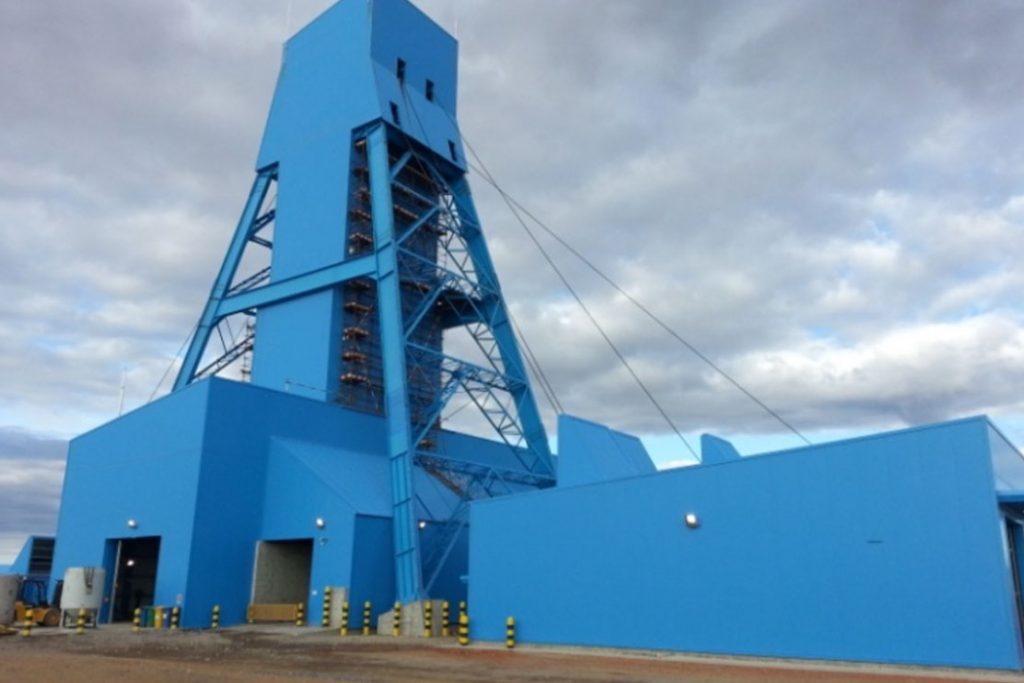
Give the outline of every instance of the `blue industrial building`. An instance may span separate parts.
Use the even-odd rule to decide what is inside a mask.
[[[243,622],[251,605],[303,603],[307,621],[319,623],[324,587],[331,586],[355,606],[372,601],[375,617],[400,602],[404,632],[419,634],[424,601],[468,599],[473,637],[501,641],[506,617],[515,616],[523,642],[552,643],[1021,669],[1020,580],[1024,459],[985,418],[977,418],[743,459],[727,442],[706,435],[701,466],[658,473],[638,439],[577,418],[559,417],[558,458],[553,457],[526,372],[533,359],[519,349],[466,178],[467,166],[456,116],[457,42],[406,0],[341,0],[288,41],[249,196],[171,394],[76,438],[71,443],[53,564],[54,583],[70,567],[106,567],[102,622],[125,620],[141,605],[179,605],[184,627],[205,627],[216,604],[224,626]],[[239,366],[238,381],[219,376]]]
[[[288,41],[259,154],[253,186],[170,395],[75,439],[71,443],[54,561],[56,578],[69,566],[106,566],[108,604],[100,619],[125,620],[141,605],[180,605],[184,627],[204,625],[217,604],[224,624],[243,622],[249,604],[301,604],[319,619],[323,587],[341,587],[352,604],[372,601],[376,616],[394,603],[417,604],[428,597],[465,598],[468,504],[477,498],[554,485],[554,463],[465,178],[465,161],[455,116],[457,43],[405,0],[348,0],[338,3]],[[454,397],[463,397],[492,431],[489,440],[443,427]],[[242,383],[215,377],[234,363],[243,365]],[[451,338],[463,342],[463,357],[447,351]],[[406,628],[415,629],[417,610],[405,610]]]
[[[588,429],[585,475],[555,489],[475,503],[471,519],[470,598],[477,638],[502,639],[502,617],[515,614],[520,637],[527,642],[603,645],[713,653],[1021,669],[1019,570],[1024,541],[1020,503],[1024,501],[1024,458],[986,418],[963,420],[740,459],[724,441],[704,437],[702,465],[650,474],[608,477],[622,459],[596,426]]]

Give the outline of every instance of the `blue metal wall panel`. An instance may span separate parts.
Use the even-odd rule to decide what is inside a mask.
[[[275,282],[339,262],[347,257],[345,238],[349,177],[350,130],[381,116],[371,65],[368,2],[339,2],[287,42],[280,73],[257,162],[258,169],[279,162],[271,277]],[[281,390],[287,383],[294,392],[321,400],[331,400],[337,387],[337,348],[340,338],[338,320],[340,305],[335,289],[259,311],[253,368],[253,383]]]
[[[377,618],[392,608],[395,598],[395,582],[392,531],[392,522],[390,517],[378,517],[357,514],[355,524],[355,539],[354,548],[359,548],[353,559],[351,588],[351,616],[353,628],[361,627],[362,604],[367,600],[372,603],[372,627],[376,628]]]
[[[614,431],[605,426],[564,414],[558,417],[558,441],[559,447],[558,470],[558,487],[574,486],[652,473],[657,470],[639,439],[633,436]]]
[[[451,611],[453,618],[457,618],[457,603],[467,599],[468,589],[465,578],[468,574],[469,531],[467,526],[461,531],[438,576],[431,588],[430,597],[436,600],[448,600],[451,604]],[[421,546],[426,556],[433,554],[438,544],[446,542],[443,536],[443,525],[428,524],[421,532]],[[434,616],[439,619],[440,613]]]
[[[369,600],[373,603],[374,625],[378,615],[391,609],[395,598],[392,526],[390,518],[362,515],[357,515],[355,545],[358,550],[353,559],[351,590],[354,616],[364,601]],[[467,597],[467,587],[462,578],[467,572],[468,535],[464,533],[457,542],[445,567],[432,589],[431,598],[450,601],[452,614],[457,615],[457,603]],[[435,536],[442,526],[429,524],[421,532],[421,546],[426,554],[433,552]]]
[[[702,434],[700,443],[701,447],[701,463],[706,465],[723,463],[738,460],[742,457],[732,444],[726,440],[709,434]]]
[[[273,244],[271,278],[274,282],[331,265],[345,259],[347,255],[345,228],[348,208],[348,183],[351,137],[347,134],[335,130],[330,138],[320,141],[315,147],[301,146],[289,151],[288,157],[282,159],[279,167],[277,205]]]
[[[201,625],[213,604],[221,604],[223,624],[241,622],[249,600],[256,541],[265,539],[325,537],[330,541],[315,549],[311,586],[318,591],[306,614],[319,614],[320,589],[331,580],[346,581],[353,553],[350,509],[304,463],[272,453],[272,437],[324,444],[344,443],[354,449],[372,451],[383,448],[382,428],[371,429],[377,420],[324,403],[236,382],[214,379],[202,384],[211,384],[210,419],[206,432],[202,485],[195,513],[196,539],[192,555],[189,590],[183,625]],[[330,526],[320,534],[313,523],[319,514],[328,519]]]
[[[505,617],[514,615],[522,641],[668,649],[705,652],[1009,668],[1021,667],[1003,530],[995,498],[985,420],[974,420],[756,457],[719,465],[687,468],[613,482],[525,494],[472,505],[470,605],[473,630],[478,639],[501,640]],[[689,530],[682,520],[687,511],[699,514],[700,528]]]
[[[352,564],[355,553],[354,537],[355,511],[344,498],[340,497],[330,483],[279,442],[273,442],[269,451],[260,539],[279,540],[313,538],[313,558],[310,580],[310,592],[306,600],[308,619],[317,623],[322,610],[323,590],[325,586],[350,586]],[[319,516],[325,520],[326,525],[322,530],[316,527],[315,521]]]
[[[421,92],[408,84],[403,87],[396,78],[393,63],[387,66],[375,63],[373,68],[381,110],[387,113],[387,121],[396,124],[391,112],[391,103],[395,104],[399,113],[397,126],[408,135],[464,171],[467,167],[461,139],[454,115],[436,104],[427,100]],[[453,144],[455,152],[453,157],[449,143]],[[413,61],[416,67],[420,66],[419,62]]]
[[[425,82],[428,78],[434,82],[434,103],[454,117],[456,113],[458,42],[424,13],[407,0],[372,0],[372,25],[373,31],[370,50],[373,61],[394,74],[398,58],[402,58],[406,63],[406,89],[425,96]],[[447,150],[434,150],[446,156]]]
[[[286,162],[294,150],[336,140],[339,129],[346,132],[355,126],[374,120],[382,115],[376,95],[370,60],[369,2],[345,2],[336,3],[286,42],[280,72],[258,157],[257,169],[279,161]]]
[[[332,362],[337,354],[333,353],[341,333],[336,332],[334,317],[340,308],[335,289],[312,294],[277,306],[260,309],[257,320],[256,350],[253,357],[253,384],[322,401],[332,399],[338,381],[332,373]]]
[[[372,4],[372,22],[371,55],[380,111],[391,123],[390,106],[394,102],[400,113],[400,126],[407,134],[464,170],[465,158],[456,122],[458,42],[412,4],[403,0],[375,0]],[[400,83],[396,73],[398,59],[405,61],[405,79]],[[426,98],[426,83],[428,79],[433,82],[433,102]],[[449,141],[456,147],[455,159],[450,158]]]
[[[250,592],[255,540],[258,536],[265,474],[264,430],[271,421],[275,405],[263,400],[272,393],[245,387],[250,391],[236,392],[234,383],[212,378],[202,384],[209,386],[210,396],[201,467],[201,477],[194,513],[194,533],[187,590],[182,617],[183,627],[208,626],[211,607],[220,604],[222,624],[228,625],[244,620]],[[283,402],[303,403],[297,399],[285,396]]]
[[[390,495],[387,477],[387,461],[379,454],[373,454],[304,441],[272,437],[270,453],[289,456],[294,462],[293,466],[307,469],[330,488],[332,493],[352,511],[371,515],[388,516],[390,512]],[[288,507],[280,507],[280,511],[286,511]]]
[[[174,393],[78,437],[70,443],[51,582],[61,579],[66,568],[74,566],[104,566],[107,539],[161,536],[160,564],[156,579],[156,604],[174,605],[177,595],[186,592],[207,405],[210,383],[199,383]],[[138,521],[137,529],[127,527],[129,517]]]

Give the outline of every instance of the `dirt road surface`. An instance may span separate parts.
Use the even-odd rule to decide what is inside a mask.
[[[1024,676],[1009,673],[772,660],[716,658],[667,654],[580,650],[523,646],[511,651],[488,643],[461,648],[451,640],[351,636],[343,639],[326,630],[256,627],[200,632],[145,631],[136,634],[126,627],[105,627],[79,635],[54,629],[36,629],[31,637],[0,636],[0,681],[43,683],[142,681],[146,683],[245,681],[266,683],[413,681],[478,682],[634,681],[700,683],[946,683],[953,681],[986,681],[1024,683]]]

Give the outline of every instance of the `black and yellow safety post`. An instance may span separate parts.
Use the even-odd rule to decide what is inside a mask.
[[[324,588],[323,599],[322,617],[321,624],[323,628],[328,628],[330,625],[330,616],[332,596],[332,588],[328,586]]]
[[[349,604],[347,600],[342,602],[341,607],[341,621],[339,631],[340,636],[348,636],[349,612]]]
[[[467,646],[469,643],[469,621],[468,614],[464,611],[460,611],[458,627],[458,642],[460,646]]]
[[[76,624],[76,634],[80,635],[84,634],[85,630],[86,613],[84,608],[79,608],[77,615]]]
[[[464,614],[468,614],[466,601],[459,601],[459,617]]]
[[[424,628],[424,637],[428,638],[432,637],[432,604],[430,600],[424,602],[423,608]]]
[[[296,609],[295,626],[300,627],[305,626],[305,607],[304,603],[299,602]]]
[[[369,601],[365,601],[363,608],[363,618],[362,635],[369,635],[370,633],[372,609],[372,603]]]
[[[141,626],[141,608],[136,607],[133,612],[133,632],[137,633],[140,632]]]
[[[450,637],[450,609],[449,602],[446,600],[442,602],[442,637]]]
[[[211,613],[211,629],[219,629],[220,623],[220,608],[219,604],[215,604],[212,608]]]
[[[24,616],[23,627],[20,634],[23,637],[29,637],[31,634],[34,617],[32,608],[25,609]]]
[[[393,607],[393,614],[392,635],[396,637],[400,635],[401,631],[401,610],[402,608],[401,603],[396,601]]]
[[[178,630],[180,622],[180,606],[174,606],[171,611],[170,620],[170,630]]]
[[[510,616],[506,618],[506,646],[509,650],[515,647],[515,621],[514,617]]]

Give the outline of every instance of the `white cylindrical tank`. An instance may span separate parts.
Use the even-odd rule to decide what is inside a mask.
[[[17,575],[0,575],[0,625],[9,625],[13,623],[15,618],[15,604],[17,600],[17,596],[21,578]]]
[[[105,582],[105,569],[97,567],[72,567],[65,570],[60,609],[64,611],[83,609],[92,610],[98,610],[102,603],[102,599]]]

